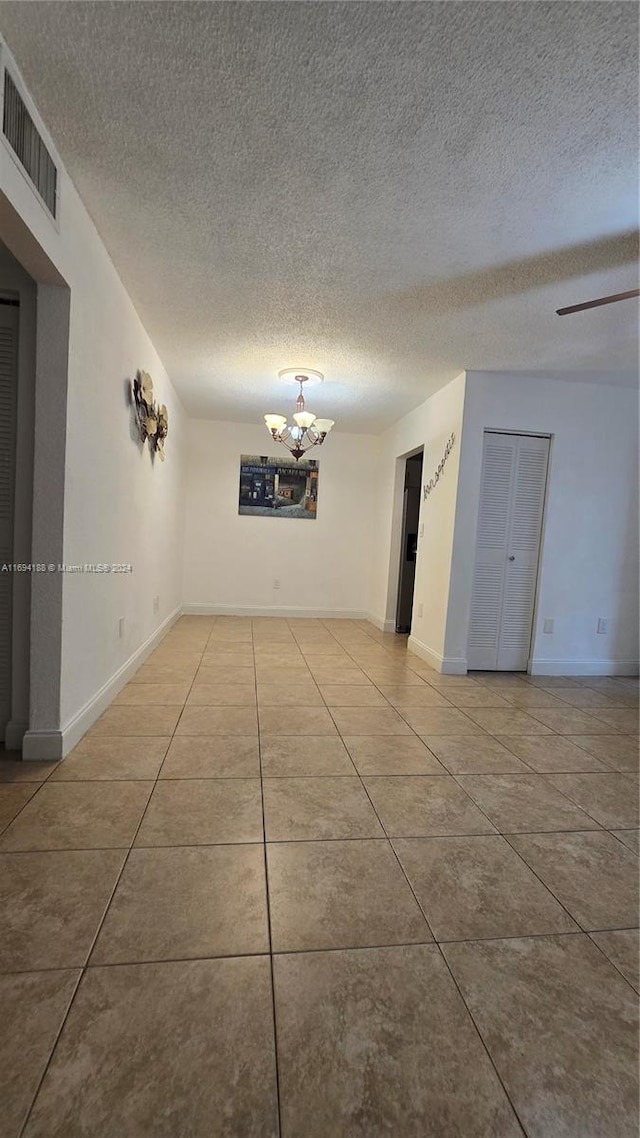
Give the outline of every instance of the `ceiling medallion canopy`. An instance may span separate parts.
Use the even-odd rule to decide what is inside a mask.
[[[297,461],[312,447],[321,445],[334,425],[334,420],[317,418],[314,414],[305,409],[305,401],[303,392],[304,384],[311,384],[324,381],[322,373],[309,369],[303,372],[296,369],[288,368],[278,373],[279,377],[285,379],[293,378],[299,385],[300,390],[296,402],[296,409],[292,417],[294,422],[294,426],[289,426],[286,417],[278,414],[264,414],[265,424],[273,439],[287,448]]]

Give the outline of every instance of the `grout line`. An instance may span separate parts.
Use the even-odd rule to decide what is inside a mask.
[[[268,939],[273,1035],[274,1048],[275,1084],[278,1134],[282,1136],[282,1116],[278,1048],[278,1039],[274,968],[273,957],[273,937],[267,851],[266,828],[266,819],[264,797],[264,783],[262,767],[262,739],[258,715],[258,750],[260,777],[260,787],[262,818],[262,836],[266,914]],[[255,650],[252,624],[252,645],[255,661]],[[257,678],[254,667],[254,683],[257,689]]]

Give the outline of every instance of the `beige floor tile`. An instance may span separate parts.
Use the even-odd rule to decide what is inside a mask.
[[[346,735],[342,737],[360,775],[421,775],[444,774],[444,769],[434,756],[420,740],[414,736],[354,736]]]
[[[591,937],[612,963],[638,992],[640,992],[640,934],[638,928],[612,931],[591,933]]]
[[[240,959],[187,961],[89,969],[81,984],[25,1133],[25,1138],[82,1138],[113,1134],[121,1138],[176,1138],[177,1133],[192,1138],[227,1138],[232,1135],[271,1138],[278,1132],[271,984],[268,957]]]
[[[410,736],[412,732],[400,714],[392,708],[388,706],[384,708],[333,708],[332,713],[338,729],[343,736],[366,735],[405,735]]]
[[[6,828],[41,787],[41,783],[12,783],[8,782],[0,785],[0,831]]]
[[[563,795],[542,776],[535,774],[504,774],[500,775],[458,775],[460,783],[501,832],[555,831],[599,829],[598,824]]]
[[[0,1099],[2,1106],[0,1117],[0,1138],[16,1138],[20,1134],[74,992],[80,974],[79,970],[37,972],[0,976],[0,1003],[2,1007],[3,1027],[0,1049]]]
[[[58,765],[56,761],[44,761],[22,760],[19,752],[6,752],[0,748],[0,783],[42,783],[51,775]]]
[[[364,685],[373,686],[369,677],[360,668],[336,665],[326,664],[314,665],[310,667],[310,673],[318,685],[342,684],[347,685]]]
[[[221,735],[258,735],[258,719],[255,707],[213,707],[209,706],[199,707],[185,707],[176,729],[176,735],[208,736]]]
[[[259,744],[256,736],[175,736],[171,742],[159,778],[166,779],[247,778],[258,777],[260,773]]]
[[[509,750],[494,738],[485,735],[471,736],[437,736],[427,735],[422,737],[427,745],[450,772],[455,773],[507,773],[527,770],[524,764]]]
[[[456,690],[477,690],[480,686],[476,680],[466,675],[450,675],[438,673],[425,668],[424,670],[419,670],[418,674],[422,676],[428,684],[436,690],[446,694],[447,689]]]
[[[117,706],[111,705],[96,722],[87,735],[92,738],[104,736],[171,736],[175,730],[182,711],[182,705],[173,705]]]
[[[148,683],[132,682],[120,691],[111,706],[127,705],[146,706],[175,705],[184,704],[189,692],[190,686],[189,682],[175,683]]]
[[[448,701],[456,707],[463,709],[481,707],[509,708],[511,704],[502,692],[495,688],[478,686],[477,688],[450,689],[447,694]]]
[[[576,678],[559,676],[535,676],[527,675],[524,679],[526,683],[534,687],[553,692],[559,689],[573,688],[578,689],[582,687],[582,681]]]
[[[266,735],[289,736],[337,736],[337,730],[333,718],[327,709],[323,707],[304,707],[287,711],[286,708],[260,706],[259,711],[260,733]]]
[[[549,774],[549,781],[587,813],[607,829],[636,828],[640,823],[640,815],[637,784],[630,774],[609,772],[596,774]]]
[[[250,707],[256,705],[256,693],[255,684],[215,684],[201,683],[196,680],[190,692],[186,702],[187,706]]]
[[[259,706],[294,707],[299,710],[303,708],[323,706],[323,700],[317,685],[310,680],[298,682],[297,678],[286,682],[259,682],[257,692]]]
[[[380,690],[393,706],[399,708],[428,708],[451,707],[453,700],[426,684],[421,685],[409,684],[402,685],[383,685]]]
[[[486,731],[494,735],[532,735],[550,734],[550,729],[545,725],[529,714],[516,708],[503,709],[495,708],[469,708],[466,713]]]
[[[619,703],[614,695],[586,688],[556,689],[556,693],[564,702],[573,707],[584,710],[591,711],[597,715],[599,709],[607,709],[623,707],[624,703]]]
[[[201,665],[197,673],[195,682],[200,685],[253,685],[255,677],[253,666],[232,667],[225,664],[219,665]]]
[[[634,851],[636,855],[640,853],[640,829],[628,829],[626,830],[615,830],[611,831],[615,837],[630,849]]]
[[[190,666],[166,664],[144,664],[131,679],[131,683],[156,684],[192,684],[198,669],[196,664]]]
[[[586,929],[604,929],[636,926],[638,920],[637,861],[633,853],[610,834],[601,831],[594,832],[509,835],[509,841],[576,920]]]
[[[629,708],[625,709],[599,709],[596,713],[599,721],[606,725],[604,731],[608,727],[612,727],[621,733],[633,735],[638,735],[640,724],[638,710],[634,708]],[[579,729],[574,733],[585,733],[583,734],[595,733],[594,727]]]
[[[347,948],[432,941],[432,936],[389,843],[385,840],[352,840],[344,841],[270,843],[268,847],[268,865],[270,908],[274,953],[329,948]]]
[[[241,651],[234,648],[226,649],[221,647],[213,651],[207,650],[202,657],[200,662],[200,666],[218,668],[222,667],[237,668],[253,668],[254,662],[254,652],[249,648]]]
[[[66,781],[122,780],[154,780],[157,776],[170,742],[170,737],[142,737],[125,738],[116,736],[102,737],[86,736],[56,768],[51,782]]]
[[[204,845],[209,844],[259,842],[263,840],[261,795],[259,779],[226,778],[222,779],[190,779],[161,781],[156,784],[136,840],[136,846]]]
[[[91,957],[91,964],[130,963],[153,960],[198,958],[262,953],[269,952],[263,846],[257,845],[196,846],[158,849],[135,849],[131,852]]]
[[[518,687],[511,687],[504,689],[502,693],[506,703],[518,708],[526,709],[541,708],[561,708],[566,707],[566,702],[559,698],[560,689],[556,689],[554,693],[532,685],[523,683]],[[580,690],[576,688],[571,690]]]
[[[484,735],[484,729],[480,726],[464,712],[456,708],[412,708],[404,707],[401,711],[402,716],[415,731],[422,735]]]
[[[2,835],[0,848],[9,850],[95,849],[128,847],[132,841],[153,787],[153,783],[144,781],[96,781],[92,782],[45,783],[35,797]]]
[[[365,778],[365,785],[383,825],[390,836],[415,837],[420,836],[493,833],[495,829],[451,776],[372,776]]]
[[[463,1136],[467,1138],[516,1138],[521,1130],[463,1003],[436,947],[428,945],[282,955],[274,957],[274,974],[283,1134],[308,1138],[366,1138],[385,1134],[410,1138]]]
[[[293,841],[383,837],[383,831],[358,777],[306,777],[302,778],[266,778],[263,785],[266,836],[268,841]]]
[[[358,708],[375,707],[388,708],[389,704],[386,698],[374,686],[360,685],[348,685],[337,684],[333,685],[322,685],[320,690],[325,703],[330,707],[354,707]]]
[[[365,670],[368,677],[376,686],[391,686],[414,685],[421,686],[425,681],[420,675],[411,669],[400,666],[378,667],[380,666],[367,666]]]
[[[626,770],[637,771],[640,763],[640,749],[638,736],[617,735],[601,735],[589,736],[579,735],[571,737],[571,742],[601,761],[600,769],[607,766],[615,770]]]
[[[488,937],[514,937],[538,934],[576,931],[578,927],[503,837],[486,836],[394,839],[393,844],[436,938],[442,941],[476,939]]]
[[[84,850],[72,851],[0,853],[0,971],[21,971],[82,966],[85,962],[126,856],[125,850]]]
[[[564,736],[550,735],[509,735],[498,737],[500,742],[538,773],[576,771],[607,771],[605,765]]]
[[[548,708],[537,708],[531,710],[531,714],[538,721],[559,734],[564,735],[610,733],[610,726],[588,713],[568,707],[566,709]],[[503,732],[495,732],[505,734],[518,733],[507,730]]]
[[[266,777],[322,776],[331,775],[355,775],[355,769],[342,740],[337,736],[301,736],[297,738],[282,736],[261,735],[261,754],[262,774]]]
[[[636,1138],[638,1130],[637,1103],[637,1034],[634,993],[587,936],[560,936],[464,943],[445,945],[443,950],[506,1089],[530,1138],[549,1138],[553,1135]]]

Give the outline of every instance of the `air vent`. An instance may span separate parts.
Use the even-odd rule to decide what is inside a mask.
[[[8,71],[4,71],[4,100],[3,133],[42,200],[51,214],[55,219],[57,207],[57,169]]]

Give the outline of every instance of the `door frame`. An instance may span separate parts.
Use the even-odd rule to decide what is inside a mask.
[[[421,452],[424,456],[424,444],[420,444],[402,454],[395,457],[395,467],[390,542],[387,578],[387,592],[384,631],[395,632],[395,622],[399,589],[400,569],[400,557],[403,523],[403,503],[406,460]],[[420,541],[417,550],[416,567],[419,554]]]

